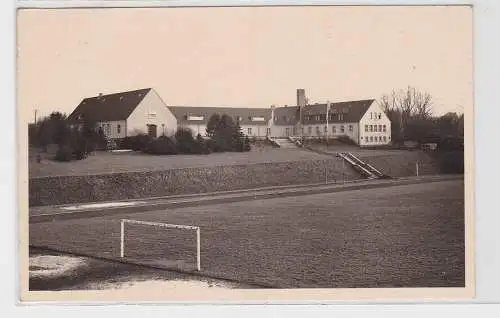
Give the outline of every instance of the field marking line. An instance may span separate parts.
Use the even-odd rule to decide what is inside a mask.
[[[116,202],[94,203],[76,205],[59,207],[61,208],[58,209],[69,210],[84,210],[91,209],[106,208],[121,207],[125,207],[132,206],[144,203],[147,203],[144,201],[134,201],[122,202],[116,201]]]

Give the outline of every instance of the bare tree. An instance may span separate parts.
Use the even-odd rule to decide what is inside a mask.
[[[433,103],[431,95],[428,93],[419,91],[413,87],[409,86],[405,89],[393,90],[390,95],[383,95],[379,102],[379,104],[384,111],[388,116],[400,135],[400,137],[404,137],[406,128],[411,120],[425,120],[431,118]]]

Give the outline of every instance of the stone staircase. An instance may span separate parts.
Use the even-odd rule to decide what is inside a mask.
[[[274,139],[274,141],[280,148],[297,148],[297,145],[292,141],[288,138],[278,138]]]

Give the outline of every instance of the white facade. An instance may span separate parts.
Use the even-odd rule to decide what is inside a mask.
[[[122,121],[115,121],[99,122],[97,123],[97,127],[101,128],[103,132],[106,137],[112,139],[116,139],[123,138],[127,136],[127,124],[125,120],[120,120]]]
[[[352,141],[361,146],[377,146],[391,144],[391,123],[388,117],[376,103],[372,103],[359,122],[329,123],[325,123],[305,124],[301,126],[299,124],[293,125],[271,125],[271,136],[275,138],[282,138],[294,136],[298,137],[302,136],[306,138],[337,138],[343,136],[349,137]]]
[[[359,146],[372,146],[383,145],[391,143],[391,123],[389,119],[380,107],[375,103],[373,103],[366,112],[363,116],[360,121],[360,125],[361,129],[360,136],[358,142]]]
[[[126,123],[127,129],[127,136],[135,135],[137,132],[148,133],[151,129],[156,130],[156,137],[164,134],[170,136],[174,134],[177,129],[177,120],[169,110],[164,102],[156,92],[152,88],[127,119]]]

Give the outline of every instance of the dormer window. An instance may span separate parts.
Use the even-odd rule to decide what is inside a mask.
[[[261,122],[265,121],[265,118],[263,117],[251,117],[251,121]]]
[[[187,118],[187,120],[192,121],[202,121],[204,120],[204,116],[198,116],[188,115]]]

